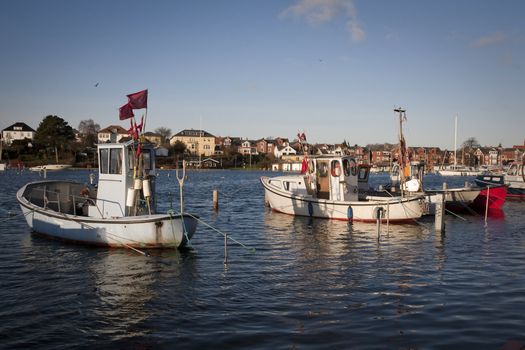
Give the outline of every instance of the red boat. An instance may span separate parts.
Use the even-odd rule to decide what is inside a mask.
[[[495,186],[488,186],[482,190],[479,194],[471,204],[471,207],[476,210],[485,210],[488,205],[488,210],[501,209],[505,201],[507,194],[507,185],[497,185]]]

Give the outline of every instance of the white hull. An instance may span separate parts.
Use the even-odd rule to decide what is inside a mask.
[[[442,176],[476,176],[482,174],[482,171],[472,170],[439,170],[438,173]]]
[[[67,164],[49,164],[47,165],[37,166],[29,168],[30,171],[34,171],[37,172],[46,170],[49,171],[54,171],[63,170],[71,167],[71,165]]]
[[[311,217],[353,221],[372,222],[377,222],[378,209],[382,211],[382,221],[397,222],[408,222],[421,217],[424,211],[423,197],[403,198],[374,198],[374,200],[356,201],[339,201],[315,198],[307,194],[295,194],[282,188],[276,186],[269,183],[270,178],[262,177],[261,181],[265,190],[265,198],[272,210],[290,215],[307,216]]]
[[[54,238],[79,243],[93,245],[118,247],[157,248],[174,248],[185,244],[194,234],[197,224],[197,219],[188,215],[175,215],[157,214],[136,216],[97,218],[65,213],[40,206],[29,201],[26,197],[31,198],[29,194],[24,195],[28,184],[17,191],[17,199],[28,224],[33,231]]]

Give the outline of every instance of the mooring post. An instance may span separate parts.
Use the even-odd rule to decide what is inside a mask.
[[[227,266],[227,261],[228,257],[227,250],[227,243],[228,235],[226,232],[224,235],[224,265]]]
[[[444,222],[445,206],[445,194],[438,194],[437,196],[437,200],[435,208],[435,230],[438,232],[443,232],[445,228]]]
[[[382,207],[378,207],[376,210],[376,216],[377,234],[377,238],[378,242],[380,240],[381,224],[381,220],[383,208]]]
[[[219,190],[215,189],[213,191],[213,208],[214,210],[218,210],[219,206],[219,198],[218,191]]]

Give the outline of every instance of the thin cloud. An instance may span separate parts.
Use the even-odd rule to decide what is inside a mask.
[[[290,6],[281,12],[279,16],[282,20],[291,17],[305,20],[312,25],[318,25],[329,22],[335,19],[339,16],[343,16],[346,20],[346,27],[354,42],[359,42],[365,40],[366,34],[361,27],[357,18],[357,12],[352,0],[298,0],[295,4]]]
[[[472,44],[473,47],[479,48],[494,45],[502,42],[506,40],[506,37],[504,33],[500,32],[499,32],[494,33],[489,35],[483,36],[475,40]]]

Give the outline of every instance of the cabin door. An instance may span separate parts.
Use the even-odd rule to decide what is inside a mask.
[[[329,173],[330,175],[329,168],[329,161],[318,161],[317,164],[318,173],[316,179],[317,177],[317,197],[323,199],[330,199],[330,186],[329,181],[330,183]]]

